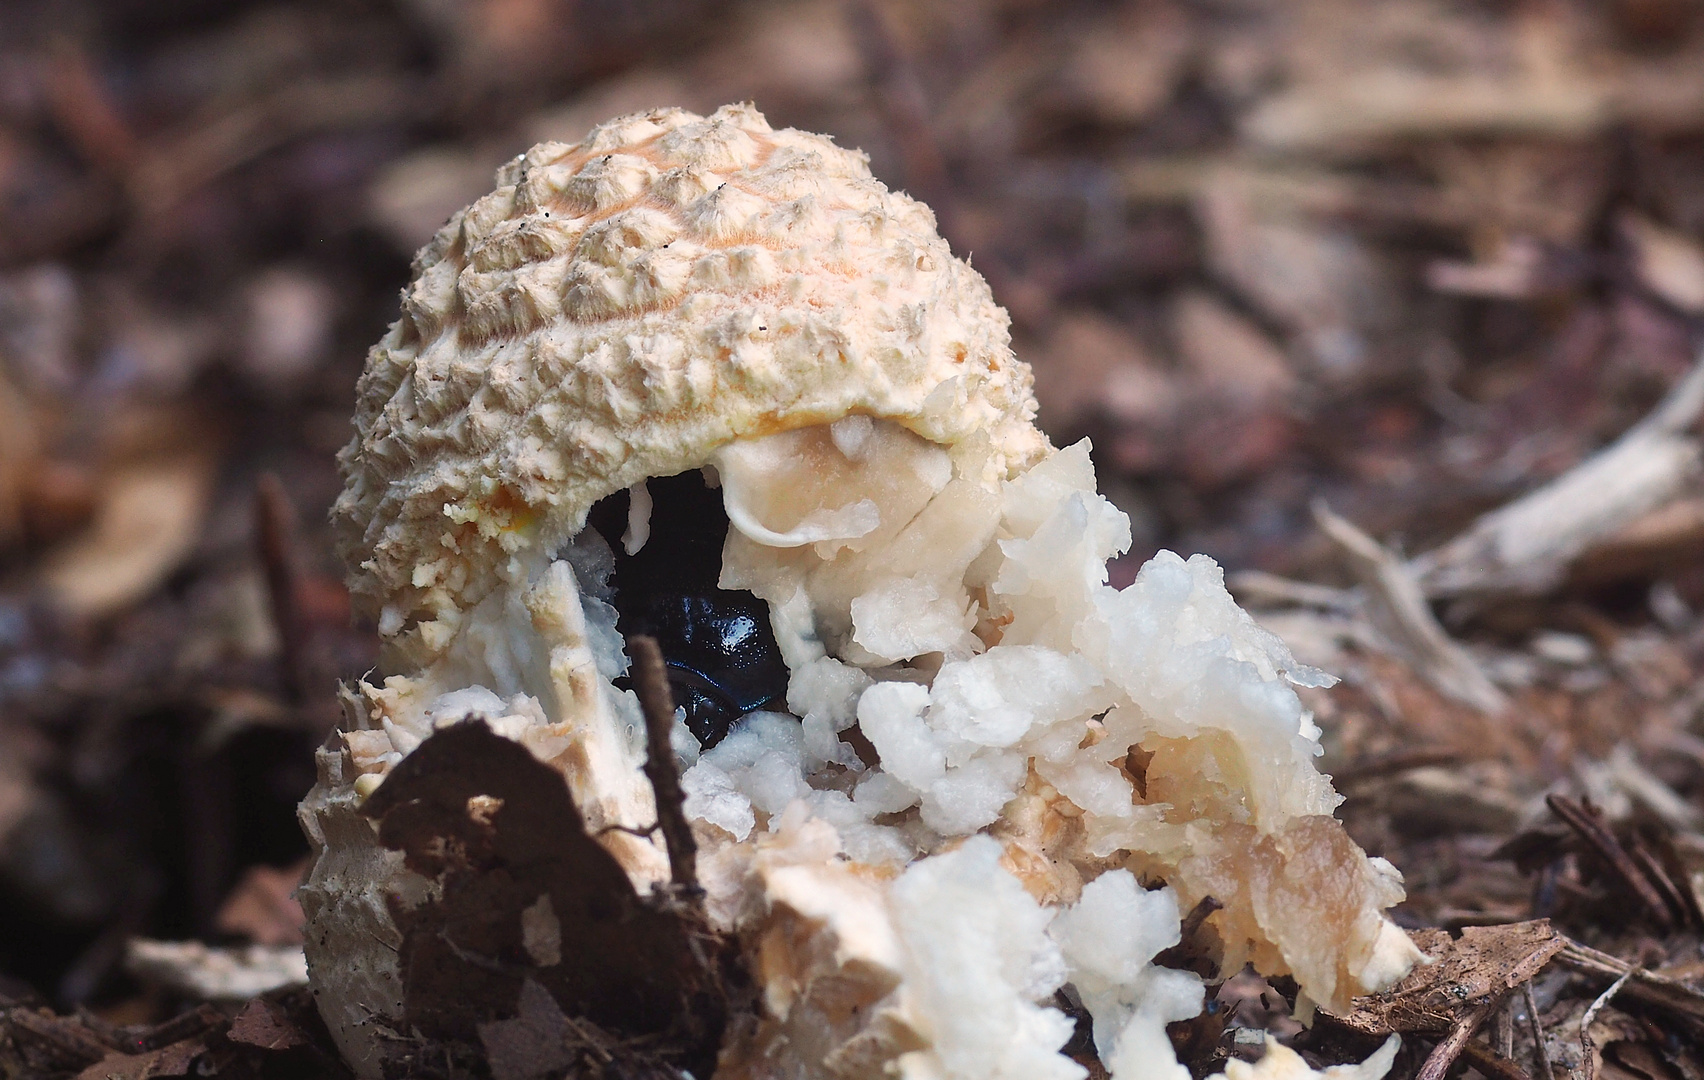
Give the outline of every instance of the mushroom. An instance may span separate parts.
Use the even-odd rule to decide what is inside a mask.
[[[454,217],[418,256],[399,319],[368,356],[334,518],[355,599],[379,622],[385,677],[346,689],[347,723],[319,754],[319,782],[301,808],[317,861],[303,890],[311,978],[329,1028],[360,1075],[381,1075],[398,979],[391,902],[421,887],[357,811],[392,767],[437,728],[475,714],[561,772],[588,828],[642,892],[668,880],[667,854],[645,831],[657,819],[622,634],[645,630],[662,638],[680,710],[675,736],[710,917],[745,944],[761,1015],[731,1029],[718,1077],[1083,1076],[1060,1051],[1073,1025],[1046,1002],[1067,981],[1093,1016],[1099,1053],[1118,1078],[1172,1060],[1163,1025],[1200,1011],[1200,979],[1150,962],[1178,939],[1180,913],[1210,895],[1224,906],[1208,922],[1225,968],[1294,975],[1311,1000],[1334,1006],[1400,978],[1419,954],[1381,912],[1403,896],[1395,869],[1362,853],[1330,815],[1339,800],[1313,763],[1320,736],[1290,684],[1329,685],[1234,605],[1212,560],[1161,553],[1121,592],[1107,586],[1106,561],[1130,545],[1128,519],[1097,492],[1087,442],[1056,450],[1035,426],[1031,381],[984,280],[947,249],[927,208],[871,178],[865,158],[818,135],[775,129],[747,104],[702,117],[671,108],[607,121],[577,145],[539,145],[499,170],[496,190]]]

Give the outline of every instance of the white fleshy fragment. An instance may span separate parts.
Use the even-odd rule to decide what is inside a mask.
[[[1080,900],[1056,918],[1050,930],[1068,964],[1069,978],[1092,1017],[1096,1049],[1115,1080],[1187,1080],[1189,1070],[1178,1063],[1164,1026],[1199,1014],[1204,992],[1200,978],[1192,973],[1156,967],[1151,962],[1159,951],[1179,943],[1179,914],[1175,895],[1170,888],[1144,892],[1127,869],[1105,873],[1084,887]]]
[[[470,686],[441,695],[425,709],[426,720],[432,730],[474,718],[481,719],[497,734],[520,742],[527,732],[548,722],[539,701],[529,695],[516,693],[506,701],[484,686]]]
[[[926,718],[931,728],[962,743],[978,747],[1005,748],[1017,744],[1037,728],[1082,719],[1113,704],[1111,698],[1100,690],[1103,679],[1084,658],[1033,645],[996,645],[980,657],[944,665],[933,683]]]
[[[892,885],[889,902],[898,936],[905,949],[901,994],[906,1015],[931,1045],[901,1056],[897,1072],[908,1080],[1080,1080],[1087,1071],[1057,1052],[1071,1035],[1072,1022],[1061,1012],[1035,1004],[1055,991],[1064,979],[1064,965],[1046,930],[1050,916],[1000,864],[1000,845],[987,837],[973,837],[955,851],[917,861]]]
[[[771,815],[779,814],[790,803],[809,794],[810,790],[803,777],[800,727],[797,721],[786,713],[754,712],[741,719],[724,739],[701,757],[700,764],[709,764],[728,775],[736,787],[746,794],[755,808]]]
[[[683,811],[689,819],[699,820],[725,830],[737,841],[744,841],[751,833],[757,822],[750,797],[739,791],[728,773],[701,758],[681,776],[681,784],[684,795]]]
[[[790,683],[814,661],[827,657],[826,649],[818,633],[809,594],[802,584],[793,583],[783,594],[766,596],[770,606],[771,628],[784,661],[790,672],[789,698],[792,692]],[[745,587],[730,581],[718,581],[720,588]],[[722,575],[727,576],[726,563]]]
[[[1079,630],[1082,649],[1140,709],[1140,728],[1128,730],[1136,736],[1190,737],[1209,730],[1225,731],[1239,744],[1248,760],[1272,763],[1250,775],[1245,796],[1256,823],[1271,830],[1293,815],[1330,814],[1340,800],[1310,760],[1321,751],[1298,698],[1281,674],[1295,663],[1282,643],[1238,608],[1223,585],[1223,573],[1213,561],[1199,554],[1186,561],[1164,550],[1142,567],[1134,584],[1121,592],[1103,591],[1096,601],[1097,612]],[[1128,721],[1138,714],[1124,711],[1117,718]]]
[[[1418,964],[1429,963],[1430,959],[1420,950],[1411,937],[1393,922],[1387,919],[1381,921],[1373,948],[1359,971],[1359,981],[1367,993],[1378,993],[1390,988],[1400,981]],[[1381,859],[1370,859],[1375,865],[1385,861]]]
[[[1066,653],[1081,646],[1074,639],[1077,625],[1092,611],[1094,600],[1105,589],[1107,560],[1128,549],[1131,539],[1128,517],[1095,492],[1086,439],[1062,451],[1007,486],[1004,521],[1016,536],[997,542],[1005,557],[991,586],[1010,611],[1012,620],[1005,634],[1017,643],[1046,645]],[[1037,498],[1037,505],[1015,499],[1014,487]],[[1086,472],[1090,482],[1084,486],[1072,486]],[[1039,470],[1047,470],[1032,482],[1032,476]]]
[[[945,774],[945,753],[921,716],[930,696],[928,688],[914,683],[888,682],[878,684],[865,691],[858,703],[859,726],[876,750],[887,773],[921,794]]]
[[[853,640],[879,660],[892,663],[933,652],[957,658],[981,652],[983,645],[971,632],[976,618],[961,588],[946,592],[939,583],[922,577],[891,578],[851,602],[850,610],[854,629]]]
[[[650,536],[650,518],[653,507],[653,501],[647,485],[642,480],[628,488],[629,500],[629,511],[627,527],[621,539],[625,553],[631,557],[643,549]]]
[[[301,947],[252,945],[228,948],[216,947],[197,941],[162,941],[136,937],[126,942],[124,968],[134,976],[178,994],[209,1001],[238,1002],[285,987],[301,985],[308,981],[307,963]]]
[[[824,456],[814,452],[811,429],[734,442],[718,451],[714,461],[722,481],[724,504],[731,525],[746,537],[772,548],[790,548],[830,541],[851,541],[867,535],[882,525],[880,510],[875,501],[854,495],[844,502],[835,501],[837,492],[857,489],[840,475],[812,467]]]
[[[1054,510],[1073,494],[1095,489],[1096,483],[1088,442],[1083,440],[1051,455],[1025,472],[1002,485],[1002,513],[1005,522],[1015,536],[1026,538],[1033,535]]]
[[[1381,1047],[1361,1063],[1328,1067],[1322,1070],[1313,1070],[1298,1053],[1267,1035],[1265,1053],[1259,1061],[1252,1063],[1234,1059],[1227,1062],[1225,1072],[1213,1076],[1208,1080],[1382,1080],[1389,1072],[1401,1045],[1400,1035],[1392,1034]]]
[[[471,686],[448,692],[436,698],[425,710],[426,718],[430,726],[434,728],[463,720],[472,714],[492,718],[506,715],[505,701],[485,686]]]
[[[577,587],[581,595],[585,624],[599,672],[608,681],[626,674],[630,661],[625,653],[625,642],[617,628],[618,614],[613,604],[614,596],[610,583],[614,568],[614,553],[605,539],[595,529],[581,531],[562,551],[561,558],[572,566]]]
[[[874,422],[869,416],[854,414],[835,421],[829,425],[830,436],[835,446],[845,458],[855,462],[864,460],[870,440],[874,432]]]
[[[790,677],[787,694],[788,709],[798,716],[820,715],[826,719],[834,732],[846,731],[856,720],[859,697],[874,682],[868,672],[832,657],[822,656],[796,667]]]
[[[858,783],[853,798],[854,802],[871,816],[898,813],[918,804],[919,794],[890,773],[881,771],[872,771]]]
[[[1293,685],[1302,687],[1326,689],[1333,687],[1340,681],[1339,677],[1315,667],[1295,662],[1284,668],[1283,672],[1285,679]]]
[[[801,745],[805,766],[808,772],[820,772],[824,766],[832,762],[860,772],[863,766],[854,749],[848,744],[840,740],[828,717],[818,713],[808,713],[800,719]]]
[[[836,737],[855,723],[858,698],[871,683],[871,677],[861,669],[827,656],[820,656],[797,667],[790,677],[787,696],[788,708],[800,718],[804,753],[808,770],[816,772],[832,762],[860,772],[863,766],[854,749]]]
[[[685,724],[685,707],[677,707],[669,733],[670,745],[677,759],[677,765],[683,772],[696,764],[701,756],[702,750],[700,742]]]
[[[1002,809],[1016,794],[1025,774],[1025,760],[1021,754],[983,754],[949,770],[941,777],[929,784],[921,803],[921,818],[924,824],[944,836],[966,836],[996,821]]]

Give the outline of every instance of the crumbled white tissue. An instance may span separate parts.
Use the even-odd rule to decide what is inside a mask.
[[[1402,895],[1394,870],[1366,859],[1329,818],[1339,799],[1314,765],[1320,734],[1291,687],[1331,685],[1237,607],[1211,559],[1159,552],[1121,592],[1108,587],[1106,563],[1130,545],[1129,520],[1097,492],[1087,442],[1058,451],[1013,480],[1000,479],[969,444],[946,451],[891,423],[857,418],[730,444],[712,459],[731,523],[720,585],[764,598],[791,674],[784,712],[754,712],[703,753],[681,723],[673,733],[712,912],[743,932],[792,911],[801,924],[787,947],[837,959],[784,995],[769,985],[770,1028],[817,1055],[789,1076],[1069,1077],[1084,1071],[1059,1053],[1072,1024],[1044,1002],[1065,982],[1093,1017],[1096,1047],[1115,1080],[1183,1080],[1164,1026],[1199,1012],[1203,990],[1196,976],[1154,966],[1153,955],[1178,940],[1179,911],[1210,893],[1226,905],[1215,918],[1227,963],[1293,973],[1314,1000],[1339,1003],[1401,975],[1415,954],[1380,912]],[[507,585],[468,612],[459,639],[426,674],[373,691],[349,743],[358,770],[379,774],[439,724],[477,713],[564,769],[577,800],[603,799],[592,821],[644,829],[654,813],[639,783],[638,709],[609,682],[627,668],[611,605],[609,544],[588,529],[550,561],[514,565]],[[856,941],[881,941],[858,970],[888,971],[857,1030],[806,1020],[813,979],[850,980]],[[818,868],[770,872],[785,820],[815,827]],[[658,879],[666,867],[655,848],[614,833],[636,884]],[[629,548],[645,533],[636,508]]]
[[[1051,931],[1069,967],[1070,980],[1092,1017],[1095,1043],[1100,1058],[1114,1076],[1142,1076],[1156,1080],[1187,1080],[1189,1070],[1175,1061],[1164,1025],[1196,1016],[1202,1009],[1204,990],[1200,977],[1190,973],[1151,965],[1156,953],[1179,943],[1178,908],[1173,890],[1143,891],[1128,870],[1114,870],[1085,885],[1080,901],[1057,917]]]
[[[889,905],[904,950],[902,1004],[930,1045],[899,1057],[900,1076],[985,1078],[999,1080],[1078,1080],[1086,1071],[1057,1053],[1073,1032],[1072,1022],[1059,1010],[1037,1006],[1063,984],[1067,970],[1059,951],[1046,933],[1050,916],[999,863],[1000,846],[990,838],[977,836],[952,852],[915,862],[891,887]]]
[[[1209,1080],[1383,1080],[1392,1066],[1401,1044],[1400,1036],[1392,1034],[1380,1048],[1360,1064],[1332,1066],[1316,1071],[1294,1050],[1267,1036],[1264,1056],[1254,1064],[1234,1059],[1227,1063],[1225,1072],[1209,1078]]]

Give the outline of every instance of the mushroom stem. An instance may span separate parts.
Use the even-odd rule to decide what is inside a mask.
[[[632,661],[634,686],[642,708],[647,732],[647,754],[644,771],[654,790],[659,827],[667,847],[673,884],[680,892],[695,893],[700,891],[696,870],[696,844],[683,810],[684,797],[670,738],[675,708],[660,647],[655,639],[647,635],[633,635],[626,640]]]

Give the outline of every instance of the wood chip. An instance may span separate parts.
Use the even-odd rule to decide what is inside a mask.
[[[1686,433],[1704,409],[1704,360],[1704,355],[1651,414],[1609,446],[1549,483],[1481,517],[1468,530],[1442,546],[1409,562],[1409,568],[1428,597],[1509,593],[1541,596],[1561,581],[1571,561],[1677,495],[1698,475],[1704,458],[1697,439]]]
[[[1436,619],[1413,573],[1397,556],[1349,522],[1334,513],[1322,502],[1316,502],[1313,516],[1323,532],[1343,550],[1353,572],[1366,589],[1370,617],[1375,625],[1440,693],[1488,713],[1499,713],[1508,705],[1505,695],[1492,683],[1469,653],[1446,633]]]
[[[1411,938],[1434,962],[1416,967],[1403,981],[1384,993],[1355,999],[1351,1012],[1334,1018],[1367,1035],[1382,1036],[1395,1032],[1440,1035],[1453,1030],[1469,1012],[1527,982],[1569,944],[1566,938],[1552,929],[1547,919],[1502,925],[1465,928],[1458,940],[1440,929],[1410,931]]]

